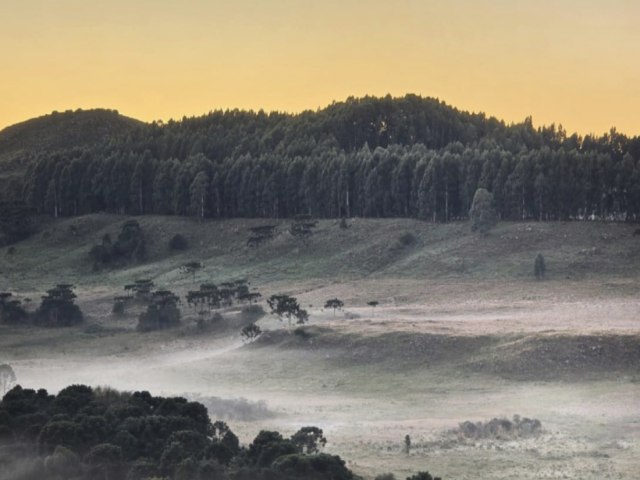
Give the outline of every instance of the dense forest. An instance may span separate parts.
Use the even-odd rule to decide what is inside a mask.
[[[94,388],[84,385],[71,385],[52,395],[43,389],[37,390],[15,386],[0,401],[0,477],[7,480],[136,480],[151,479],[186,480],[358,480],[339,456],[321,453],[327,441],[321,429],[313,426],[302,427],[288,439],[276,431],[260,431],[250,445],[244,447],[225,421],[212,422],[204,405],[179,397],[152,396],[148,391],[121,392],[108,388]],[[440,480],[425,472],[419,472],[406,480]],[[378,478],[395,479],[392,474],[383,474]]]
[[[22,199],[37,212],[63,217],[103,211],[127,214],[191,215],[203,218],[238,217],[290,217],[301,213],[317,217],[413,217],[442,223],[466,217],[477,187],[491,191],[499,217],[506,220],[637,220],[640,216],[640,137],[628,137],[613,130],[601,136],[569,134],[560,126],[534,128],[530,118],[513,126],[481,114],[464,113],[435,99],[409,95],[401,98],[351,98],[318,111],[293,114],[229,110],[167,123],[133,124],[125,132],[103,136],[100,140],[66,148],[24,150],[16,164],[25,165],[21,190]],[[77,115],[77,111],[57,115]]]

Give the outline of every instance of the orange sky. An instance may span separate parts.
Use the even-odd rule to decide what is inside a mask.
[[[0,127],[56,110],[97,107],[116,108],[122,113],[145,120],[179,118],[228,107],[294,111],[318,108],[350,96],[416,93],[439,98],[461,109],[485,112],[511,122],[532,115],[535,124],[561,123],[570,131],[602,133],[614,125],[624,133],[640,134],[640,1],[630,0],[231,0],[0,0]]]

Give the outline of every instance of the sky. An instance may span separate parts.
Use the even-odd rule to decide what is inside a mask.
[[[295,112],[320,108],[350,96],[419,94],[440,99],[460,109],[486,113],[511,123],[532,115],[534,125],[562,124],[569,132],[602,134],[613,126],[627,134],[640,135],[640,1],[630,0],[121,0],[0,0],[0,128],[56,110],[103,107],[146,121],[204,114],[215,109],[238,108]]]

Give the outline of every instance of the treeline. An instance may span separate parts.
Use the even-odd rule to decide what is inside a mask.
[[[492,192],[499,218],[517,220],[611,219],[634,220],[640,218],[640,139],[623,136],[614,130],[601,137],[569,135],[560,127],[533,128],[530,118],[520,125],[507,126],[483,115],[460,112],[435,100],[409,96],[400,99],[382,98],[351,99],[317,112],[296,115],[230,111],[164,124],[156,123],[100,145],[39,154],[32,160],[24,178],[23,198],[36,211],[63,217],[102,211],[126,214],[158,214],[191,215],[203,218],[238,217],[291,217],[302,213],[316,217],[411,217],[443,222],[466,217],[476,188],[485,188]]]

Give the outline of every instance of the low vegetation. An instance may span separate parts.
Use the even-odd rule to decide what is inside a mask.
[[[477,440],[481,439],[504,440],[512,440],[518,438],[524,438],[541,435],[542,427],[540,420],[523,417],[517,415],[511,420],[504,418],[494,418],[485,422],[475,422],[467,421],[460,423],[459,427],[451,432],[461,440]]]

